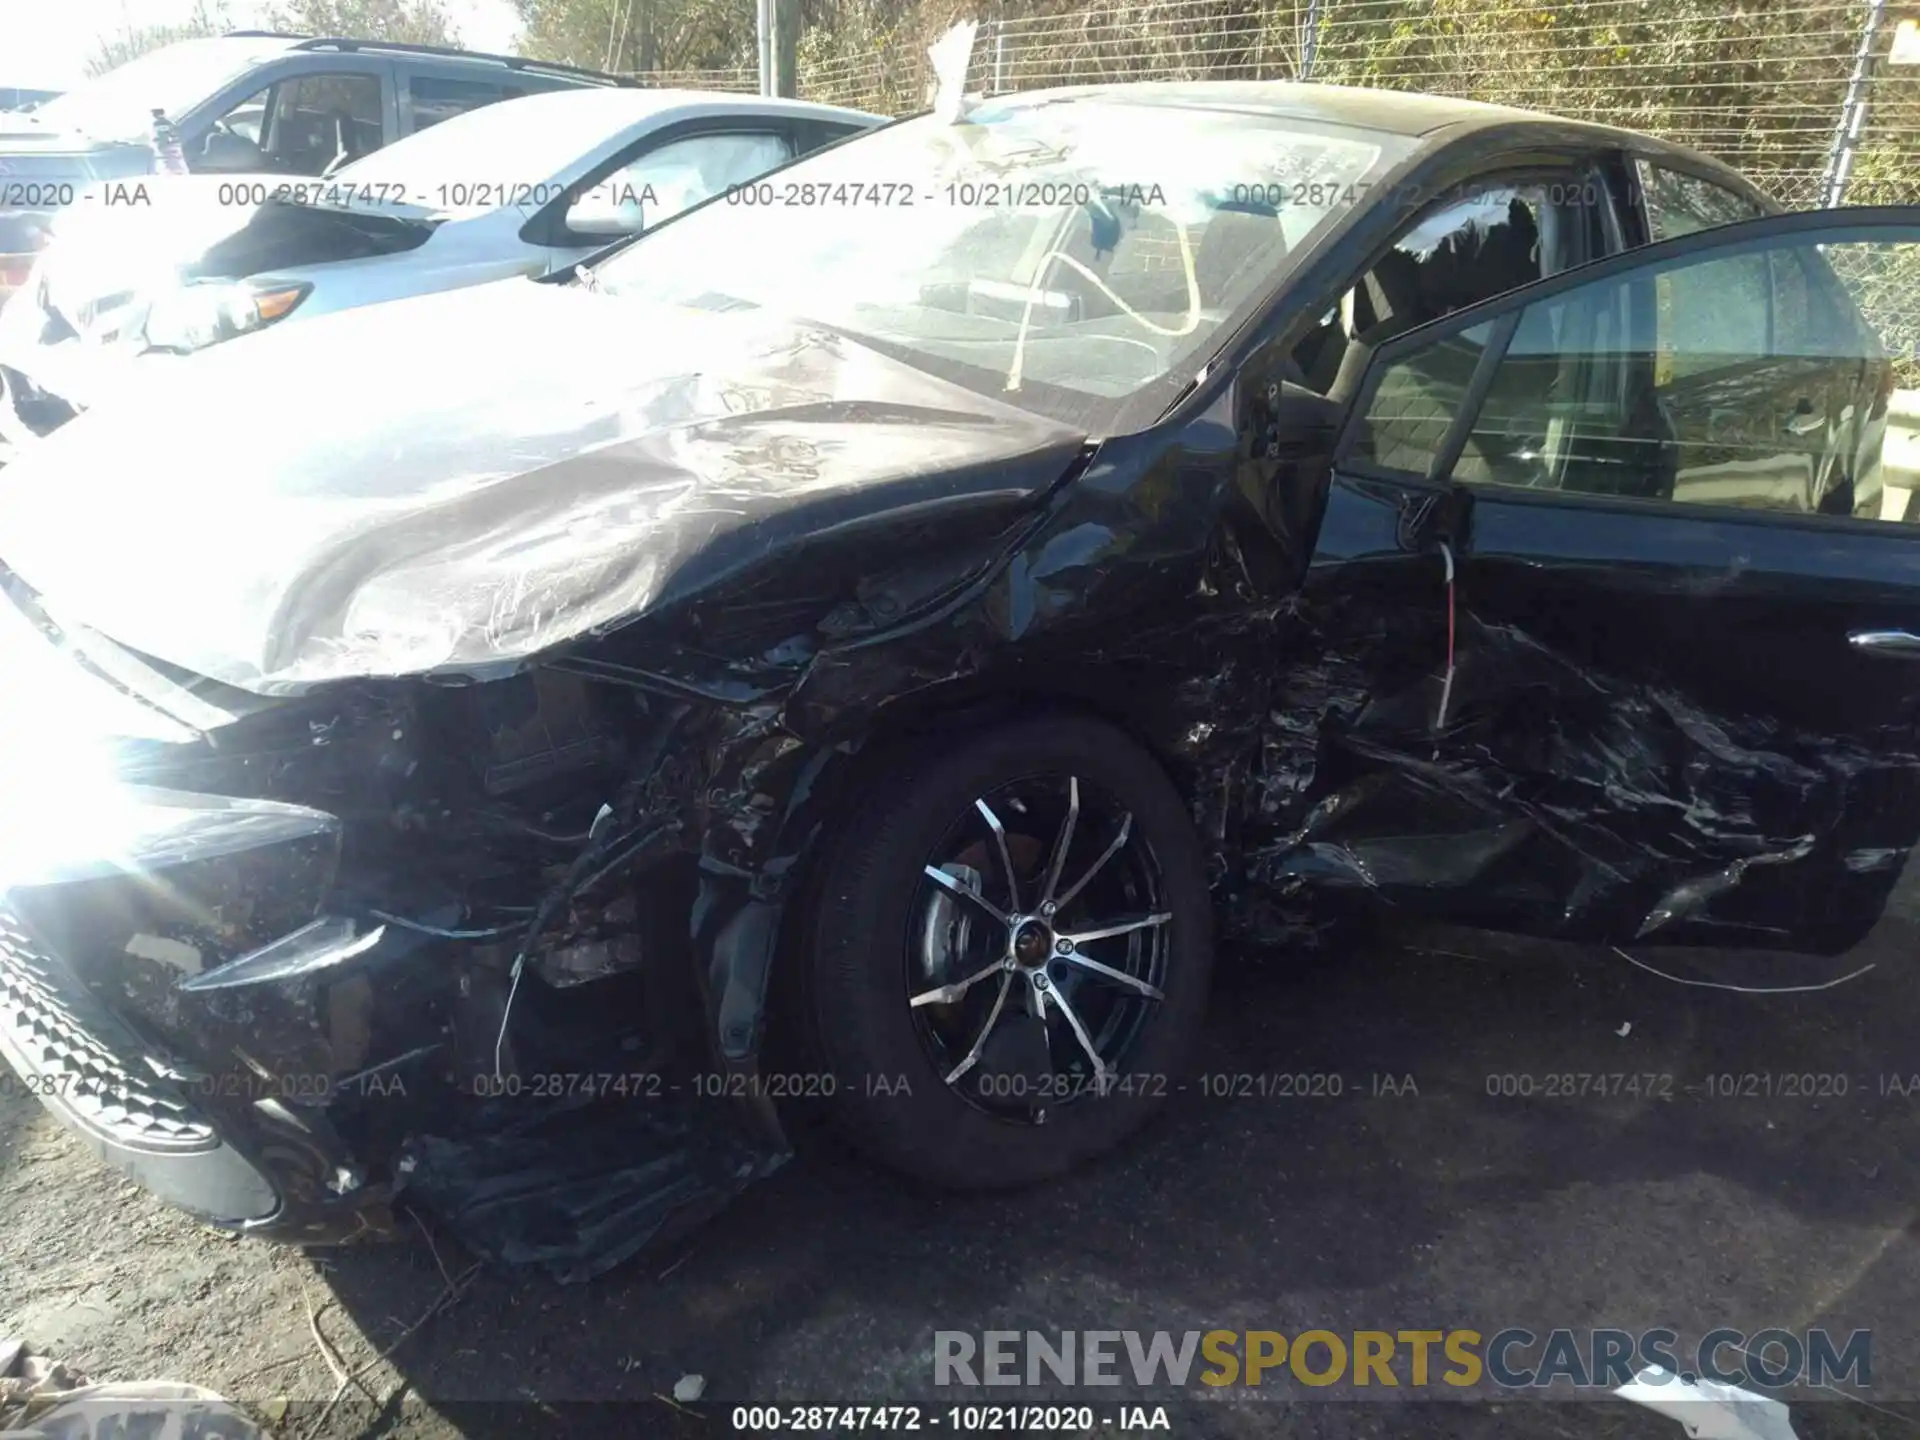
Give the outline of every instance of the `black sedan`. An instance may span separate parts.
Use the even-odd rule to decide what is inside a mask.
[[[1916,272],[1920,211],[1782,215],[1724,166],[1640,136],[1463,102],[1306,85],[1134,85],[1036,93],[898,123],[725,194],[557,283],[518,281],[365,309],[242,340],[67,428],[1,486],[0,1051],[59,1115],[156,1191],[216,1223],[309,1241],[378,1228],[402,1191],[440,1209],[481,1251],[588,1275],[703,1213],[786,1157],[793,1116],[817,1110],[879,1160],[945,1186],[1031,1183],[1120,1141],[1182,1083],[1218,935],[1286,941],[1298,903],[1337,892],[1459,922],[1591,941],[1844,954],[1880,920],[1920,826],[1912,659],[1920,656],[1920,545],[1882,452],[1901,363],[1870,318]]]

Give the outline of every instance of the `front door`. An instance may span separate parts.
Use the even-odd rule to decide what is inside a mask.
[[[1376,626],[1384,651],[1447,614],[1450,639],[1417,659],[1418,684],[1368,698],[1344,745],[1353,791],[1393,796],[1392,823],[1360,837],[1402,881],[1388,898],[1445,918],[1573,939],[1707,944],[1838,953],[1877,921],[1920,828],[1920,536],[1903,503],[1920,476],[1897,469],[1901,387],[1917,385],[1914,295],[1920,293],[1920,208],[1787,215],[1706,230],[1553,277],[1391,341],[1373,356],[1338,448],[1333,492],[1314,565],[1323,602],[1339,599],[1357,565],[1399,564],[1418,624]],[[1429,863],[1399,866],[1396,833],[1417,841]],[[1339,850],[1336,822],[1308,840]]]

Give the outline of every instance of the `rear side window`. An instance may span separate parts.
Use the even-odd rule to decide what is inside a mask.
[[[745,183],[793,158],[790,144],[778,134],[718,133],[674,139],[629,161],[581,195],[567,210],[563,224],[574,236],[609,238],[640,233],[732,186]]]
[[[785,138],[775,134],[732,133],[696,136],[670,142],[630,163],[617,178],[617,182],[654,196],[645,219],[649,227],[734,185],[741,184],[787,162],[793,156]]]
[[[502,86],[486,82],[416,74],[408,79],[409,132],[424,129],[460,114],[510,97]]]
[[[1639,159],[1634,161],[1652,240],[1657,242],[1708,228],[1763,216],[1767,212],[1756,202],[1712,181]]]
[[[807,151],[837,142],[871,127],[841,122],[822,122],[816,125],[799,127],[800,149]]]

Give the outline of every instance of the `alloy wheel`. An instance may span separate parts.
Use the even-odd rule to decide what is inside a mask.
[[[1132,1084],[1127,1062],[1152,1007],[1163,1001],[1173,914],[1163,906],[1161,869],[1130,813],[1098,787],[1073,775],[1029,777],[996,788],[957,817],[924,865],[912,908],[907,949],[907,1000],[920,1035],[946,1084],[977,1106],[1011,1122],[1042,1123],[1051,1110]]]

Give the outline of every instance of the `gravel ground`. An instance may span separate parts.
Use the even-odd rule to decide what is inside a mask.
[[[1883,1094],[1883,1076],[1920,1073],[1909,976],[1887,966],[1827,995],[1756,998],[1680,988],[1600,952],[1426,932],[1298,962],[1259,958],[1223,966],[1201,1062],[1211,1072],[1339,1074],[1339,1099],[1219,1099],[1189,1089],[1147,1134],[1115,1156],[1047,1189],[999,1198],[925,1196],[817,1145],[678,1249],[575,1288],[526,1274],[481,1272],[446,1311],[413,1328],[467,1262],[447,1240],[311,1255],[223,1238],[174,1214],[97,1165],[29,1099],[0,1084],[0,1336],[21,1336],[101,1379],[169,1378],[200,1383],[249,1404],[287,1433],[524,1435],[533,1432],[726,1435],[733,1403],[1007,1400],[1007,1392],[954,1396],[931,1385],[935,1329],[1370,1329],[1668,1325],[1694,1337],[1712,1327],[1873,1329],[1872,1404],[1831,1393],[1794,1406],[1800,1435],[1820,1438],[1920,1434],[1920,1276],[1912,1227],[1920,1188],[1920,1098]],[[1296,1398],[1237,1393],[1169,1404],[1176,1435],[1676,1437],[1680,1427],[1636,1408],[1596,1402],[1471,1404]],[[1673,1074],[1673,1097],[1500,1098],[1487,1076],[1629,1071]],[[1726,1072],[1845,1074],[1844,1098],[1714,1098],[1705,1077]],[[366,1365],[366,1391],[324,1415],[336,1387],[308,1315],[349,1369]],[[660,1399],[687,1372],[707,1377],[706,1400],[685,1414]]]

